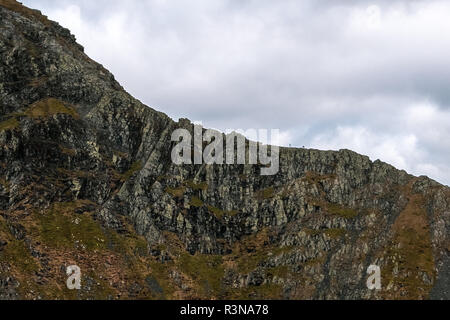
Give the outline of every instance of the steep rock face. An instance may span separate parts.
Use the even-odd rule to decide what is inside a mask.
[[[194,129],[188,120],[173,121],[165,115],[144,105],[126,93],[109,72],[86,56],[70,32],[40,14],[12,0],[0,0],[0,299],[66,298],[71,299],[106,298],[204,298],[360,299],[449,298],[450,228],[450,189],[424,177],[416,178],[379,161],[371,162],[368,158],[347,150],[327,151],[280,148],[280,171],[275,176],[260,176],[260,165],[174,165],[171,160],[171,133],[178,128]],[[83,272],[83,285],[80,291],[70,291],[65,286],[65,267],[78,264]],[[381,267],[382,289],[378,291],[367,290],[367,269],[372,263]]]

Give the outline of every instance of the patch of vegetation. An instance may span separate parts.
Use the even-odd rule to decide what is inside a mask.
[[[177,198],[182,198],[184,195],[186,191],[186,187],[182,186],[177,188],[173,188],[167,187],[165,191],[165,192],[171,195],[172,197]]]
[[[2,131],[6,131],[15,129],[16,128],[20,125],[19,121],[15,118],[11,118],[7,120],[0,123],[0,132]]]
[[[233,210],[229,211],[225,211],[225,215],[230,216],[234,216],[238,214],[240,212],[237,210]]]
[[[203,205],[203,201],[201,200],[197,197],[193,196],[190,201],[189,204],[190,206],[197,207],[202,207]]]
[[[98,223],[93,220],[92,216],[87,214],[80,215],[74,214],[77,207],[77,203],[58,203],[53,205],[51,209],[44,214],[39,214],[39,235],[44,243],[50,247],[59,248],[79,248],[88,250],[105,249],[105,235]]]
[[[320,235],[324,234],[328,236],[329,238],[333,239],[337,239],[344,236],[347,232],[345,229],[341,228],[334,228],[330,229],[318,229],[320,230],[314,229],[305,229],[303,230],[307,235],[312,236]]]
[[[5,180],[7,179],[1,178],[0,179],[0,185],[4,188],[8,190],[9,190],[9,182],[7,181]]]
[[[358,214],[358,212],[354,209],[346,207],[341,206],[336,204],[327,204],[326,207],[328,213],[334,215],[348,219],[355,218]]]
[[[79,119],[79,115],[73,107],[57,99],[53,98],[49,98],[33,103],[23,114],[29,117],[34,118],[50,117],[57,114],[65,114],[69,115],[75,119]]]
[[[285,278],[289,275],[290,271],[289,272],[289,267],[285,265],[282,265],[271,268],[270,267],[267,271],[269,275],[270,273],[272,276],[276,276],[280,278]]]
[[[247,274],[256,269],[260,263],[268,259],[268,253],[271,251],[266,249],[267,250],[261,250],[260,252],[256,252],[251,254],[247,254],[237,261],[238,262],[237,267],[238,265],[238,272],[242,274]]]
[[[210,205],[207,206],[207,207],[210,213],[214,214],[219,220],[225,216],[233,216],[239,213],[239,211],[238,210],[226,211],[223,210]]]
[[[165,298],[165,296],[153,295],[146,279],[152,273],[160,284],[164,287],[164,293],[174,293],[176,286],[170,278],[170,271],[175,268],[172,262],[172,269],[167,268],[169,263],[161,264],[152,263],[152,258],[148,253],[148,246],[144,237],[132,233],[133,227],[127,224],[127,219],[123,218],[124,227],[127,231],[119,233],[110,229],[103,230],[89,213],[78,214],[74,213],[79,208],[94,205],[89,201],[80,200],[72,203],[61,203],[55,204],[43,214],[35,210],[26,219],[27,234],[33,241],[33,245],[37,245],[39,250],[48,254],[49,262],[45,278],[45,285],[37,284],[35,276],[37,271],[41,270],[38,259],[33,258],[27,245],[22,241],[15,240],[5,223],[4,218],[0,216],[0,239],[5,240],[6,245],[2,244],[0,252],[0,264],[9,264],[11,275],[20,282],[20,286],[17,290],[23,299],[32,299],[38,295],[44,299],[106,299],[115,298],[119,293],[123,299],[134,299]],[[82,290],[77,292],[69,290],[65,287],[66,276],[60,271],[61,263],[71,263],[76,255],[76,262],[83,271]],[[153,273],[149,266],[161,265],[161,274]],[[137,284],[138,290],[129,290],[133,284]],[[166,277],[168,282],[160,281]]]
[[[219,219],[223,217],[224,213],[224,211],[218,208],[214,207],[210,205],[207,206],[207,207],[210,213],[214,214],[218,219],[219,217]]]
[[[382,275],[383,289],[387,289],[391,283],[395,285],[400,292],[395,292],[396,298],[400,297],[403,299],[429,299],[429,293],[432,288],[435,276],[435,264],[431,239],[431,233],[426,210],[425,201],[422,196],[408,194],[409,202],[406,207],[400,214],[393,226],[394,237],[392,242],[384,253],[381,253],[389,263],[382,270]],[[393,290],[386,290],[384,293],[390,298]],[[430,282],[424,281],[424,274],[427,275]]]
[[[261,234],[250,236],[248,239],[244,240],[243,247],[240,245],[232,251],[235,256],[235,260],[237,267],[238,272],[242,274],[247,274],[252,271],[256,269],[261,262],[265,261],[271,257],[278,256],[292,251],[293,247],[279,247],[273,246],[268,244],[268,240],[265,235],[263,230]]]
[[[188,187],[195,191],[206,191],[208,188],[208,183],[206,182],[196,183],[191,180],[186,182],[187,187]]]
[[[91,287],[91,291],[89,293],[89,297],[94,300],[110,300],[114,298],[116,294],[115,290],[112,287],[107,280],[103,279],[104,278],[101,279],[96,272],[91,272],[84,276],[86,277],[86,276],[93,280],[94,281],[92,281],[94,285]]]
[[[264,284],[260,286],[251,286],[246,288],[238,289],[239,290],[234,289],[231,294],[231,299],[244,300],[268,300],[283,299],[283,287],[278,284],[268,283],[270,284]]]
[[[0,260],[8,261],[20,271],[24,273],[33,274],[33,272],[38,271],[39,267],[37,263],[31,255],[24,242],[14,239],[9,242],[6,246],[0,253]]]
[[[307,234],[305,235],[312,236],[318,235],[322,234],[323,231],[322,230],[312,229],[307,228],[302,230]]]
[[[256,197],[260,200],[266,200],[274,197],[275,191],[273,187],[270,187],[259,191],[256,193]]]
[[[224,274],[224,270],[222,256],[216,255],[207,255],[197,254],[193,256],[187,253],[183,253],[180,258],[177,265],[180,270],[188,275],[198,283],[200,284],[204,295],[209,296],[212,294],[216,295],[223,291],[222,285],[222,281]]]
[[[214,214],[218,219],[221,219],[225,214],[226,213],[222,210],[218,208],[208,205],[207,207],[210,213]]]
[[[115,231],[108,229],[104,230],[105,238],[105,244],[108,249],[120,254],[131,256],[145,256],[148,252],[148,245],[146,240],[141,236],[133,235],[133,233],[128,233],[120,234]]]
[[[318,264],[321,265],[325,263],[327,255],[326,252],[323,252],[323,253],[313,258],[308,260],[303,263],[303,266],[313,266]]]
[[[173,295],[176,289],[172,279],[170,276],[170,271],[176,267],[173,262],[164,263],[159,262],[151,261],[150,266],[151,275],[158,283],[162,290],[162,294],[156,295],[157,299],[167,298]]]
[[[345,236],[347,231],[345,229],[339,228],[336,228],[332,229],[328,229],[323,232],[330,238],[333,239],[337,239],[342,237]]]
[[[39,267],[37,263],[31,255],[25,244],[23,240],[18,240],[13,237],[10,233],[5,221],[3,217],[0,217],[0,239],[7,242],[6,244],[0,252],[0,260],[10,264],[20,272],[28,274],[34,274],[34,272],[39,270]]]
[[[157,177],[156,181],[161,182],[165,180],[170,179],[171,177],[167,175],[161,175]]]
[[[143,166],[141,162],[142,161],[137,161],[133,163],[128,171],[121,175],[121,179],[122,181],[126,181],[130,179],[135,173],[141,170]]]

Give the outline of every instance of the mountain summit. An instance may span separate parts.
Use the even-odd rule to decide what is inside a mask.
[[[128,94],[104,67],[89,58],[67,29],[13,0],[0,0],[0,299],[406,299],[450,299],[450,189],[425,177],[414,177],[387,164],[347,150],[333,151],[280,148],[279,172],[272,176],[260,176],[261,165],[176,165],[171,161],[172,133],[177,129],[195,130],[193,124],[184,118],[178,122],[144,105]],[[68,267],[75,265],[81,270],[81,290],[70,290],[66,285]],[[369,265],[380,267],[381,289],[372,290],[367,287]]]

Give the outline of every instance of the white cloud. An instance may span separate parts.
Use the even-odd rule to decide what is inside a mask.
[[[447,149],[450,147],[448,139],[450,135],[450,111],[443,111],[428,103],[424,103],[417,105],[412,105],[396,116],[404,121],[399,122],[400,126],[396,128],[391,127],[389,131],[381,131],[380,127],[369,122],[364,125],[338,127],[323,133],[318,134],[312,138],[312,146],[321,149],[338,149],[347,148],[369,156],[373,160],[379,159],[416,175],[427,175],[435,179],[446,182],[450,180]]]
[[[322,149],[340,149],[344,148],[354,150],[369,156],[372,160],[381,159],[401,169],[405,169],[412,170],[408,166],[408,162],[405,158],[405,155],[417,157],[417,138],[413,135],[400,135],[392,136],[381,134],[359,126],[354,127],[339,127],[329,133],[316,135],[312,142],[313,146]]]

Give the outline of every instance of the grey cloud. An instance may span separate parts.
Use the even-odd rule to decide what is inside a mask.
[[[415,174],[427,174],[442,182],[450,184],[449,125],[440,119],[449,119],[450,97],[448,87],[450,74],[447,70],[450,60],[450,23],[447,18],[450,13],[450,4],[446,1],[401,0],[365,1],[309,0],[305,1],[233,0],[200,1],[162,0],[109,1],[71,0],[24,0],[25,4],[39,9],[72,30],[91,56],[109,68],[128,91],[147,104],[167,113],[174,118],[185,117],[203,121],[205,125],[221,129],[232,128],[279,128],[290,136],[289,143],[300,146],[337,148],[348,147],[392,163]],[[414,120],[404,121],[413,111],[419,113]],[[350,133],[360,134],[359,140],[349,137]],[[400,146],[403,138],[408,148]]]

